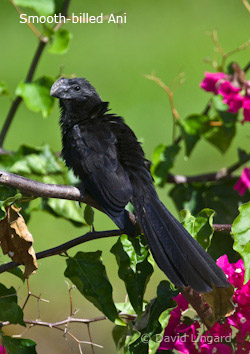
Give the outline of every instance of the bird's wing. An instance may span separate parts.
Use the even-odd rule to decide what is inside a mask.
[[[72,139],[71,144],[75,144],[74,151],[76,152],[76,156],[72,156],[75,160],[75,164],[78,164],[76,173],[84,183],[87,190],[101,205],[106,213],[112,216],[119,215],[131,198],[132,192],[131,184],[128,176],[126,172],[120,164],[118,160],[116,146],[116,137],[109,128],[104,125],[100,127],[88,128],[75,125],[72,131],[73,136]]]

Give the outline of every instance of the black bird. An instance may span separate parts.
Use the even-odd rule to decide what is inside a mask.
[[[73,170],[83,183],[85,189],[102,207],[104,211],[116,224],[120,229],[124,229],[128,234],[133,234],[133,227],[124,208],[129,201],[133,204],[136,216],[143,231],[153,256],[159,267],[175,285],[179,287],[190,286],[198,292],[206,292],[211,291],[213,286],[218,287],[224,287],[228,286],[227,280],[222,270],[217,266],[213,260],[166,208],[159,199],[155,190],[149,168],[149,161],[145,159],[144,153],[141,146],[132,130],[125,124],[123,118],[109,113],[108,102],[103,102],[93,86],[84,78],[61,78],[52,85],[51,95],[60,99],[61,115],[60,121],[62,136],[62,155],[67,166]]]

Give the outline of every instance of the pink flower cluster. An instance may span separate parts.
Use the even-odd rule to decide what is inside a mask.
[[[229,106],[228,112],[237,113],[239,109],[243,108],[243,114],[244,118],[243,122],[250,121],[250,96],[249,94],[250,82],[246,80],[245,84],[246,94],[243,96],[240,92],[243,88],[236,82],[232,83],[230,80],[231,76],[226,74],[222,72],[215,73],[205,72],[205,77],[199,86],[206,91],[212,92],[216,95],[220,94],[223,98],[223,102]]]
[[[238,180],[234,186],[234,189],[242,196],[243,196],[248,188],[250,188],[250,169],[246,167],[246,168],[243,169],[240,179]]]
[[[6,349],[2,348],[4,347],[0,345],[0,354],[7,354],[7,353]]]
[[[233,264],[229,263],[227,255],[223,255],[217,260],[217,264],[222,268],[227,276],[229,282],[235,286],[235,293],[233,297],[233,301],[235,305],[235,310],[234,314],[215,324],[209,331],[201,332],[202,325],[197,321],[190,319],[189,323],[183,319],[182,312],[188,308],[188,303],[180,293],[175,299],[177,306],[171,313],[170,319],[158,351],[171,350],[176,350],[180,353],[187,354],[196,354],[200,353],[205,354],[245,354],[250,353],[250,281],[244,285],[244,275],[245,271],[243,261],[240,259],[237,263]]]

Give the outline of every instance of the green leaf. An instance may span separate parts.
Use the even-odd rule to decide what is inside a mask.
[[[56,7],[55,12],[56,14],[61,13],[63,12],[65,5],[66,0],[54,0],[55,6]]]
[[[189,156],[197,143],[200,139],[202,135],[203,134],[211,128],[212,127],[208,124],[210,120],[210,118],[206,115],[190,115],[184,119],[180,119],[179,121],[184,139],[186,148],[186,155]]]
[[[212,100],[214,107],[217,111],[227,111],[229,108],[229,106],[223,102],[223,96],[221,95],[214,95],[212,98]]]
[[[105,267],[102,262],[101,257],[101,250],[96,252],[90,252],[86,253],[82,252],[78,252],[75,256],[67,259],[67,266],[64,275],[72,281],[83,296],[91,302],[112,321],[119,325],[124,325],[124,323],[119,316],[112,297],[112,287],[108,279]]]
[[[8,91],[6,83],[2,81],[0,81],[0,96],[7,95],[9,95],[9,91]]]
[[[249,156],[248,152],[247,154],[245,150],[238,148],[238,153],[239,163],[240,161],[243,165],[244,163],[249,161]]]
[[[22,97],[27,107],[31,110],[35,112],[42,112],[43,117],[47,117],[53,109],[54,99],[50,94],[50,89],[55,80],[51,77],[47,76],[44,76],[30,83],[20,82],[16,90],[16,95]]]
[[[23,271],[18,267],[14,268],[13,268],[7,271],[8,272],[14,275],[22,280],[23,283],[25,280],[23,273]]]
[[[196,217],[192,216],[190,212],[187,210],[182,210],[180,213],[183,219],[182,222],[183,225],[189,232],[199,243],[205,250],[207,250],[211,243],[214,231],[213,228],[213,219],[215,212],[212,210],[207,208],[202,210],[201,210]]]
[[[23,175],[36,175],[41,176],[49,174],[61,174],[62,170],[58,162],[59,160],[55,155],[50,149],[48,145],[41,147],[36,147],[28,145],[21,145],[15,153],[11,155],[0,155],[0,168],[8,171],[12,173]]]
[[[153,155],[152,161],[153,163],[151,167],[151,172],[156,184],[162,187],[165,185],[168,173],[169,170],[173,167],[176,155],[177,155],[180,150],[179,146],[175,144],[173,145],[167,146],[163,144],[159,144],[155,149]]]
[[[84,219],[86,223],[90,226],[92,226],[94,222],[94,211],[92,207],[88,205],[86,205],[84,211]]]
[[[228,127],[224,125],[220,126],[214,127],[205,134],[205,139],[210,143],[219,149],[220,152],[225,153],[229,147],[235,135],[236,131],[236,130],[235,126],[230,126]]]
[[[225,153],[229,147],[235,135],[236,131],[237,114],[221,110],[219,112],[218,110],[219,117],[215,117],[214,120],[215,121],[221,122],[222,125],[212,127],[209,131],[204,134],[205,139],[210,143],[216,147],[223,153]]]
[[[208,124],[210,120],[208,116],[206,115],[201,115],[195,114],[189,116],[184,119],[180,119],[179,124],[184,128],[185,132],[189,135],[200,135],[207,131],[209,128],[210,130],[210,125]]]
[[[52,36],[51,41],[51,45],[49,49],[49,52],[53,54],[63,54],[67,52],[68,51],[70,40],[71,42],[72,35],[68,30],[64,29],[59,29],[59,30],[55,32]]]
[[[172,298],[178,295],[178,291],[173,291],[167,281],[162,281],[159,285],[157,289],[157,298],[151,301],[150,305],[147,307],[145,312],[140,320],[136,324],[136,328],[139,332],[139,336],[131,343],[130,338],[126,341],[125,346],[125,353],[141,354],[145,354],[149,353],[153,354],[157,352],[160,344],[159,338],[161,338],[168,323],[170,317],[171,311],[176,307],[176,303]]]
[[[23,320],[23,313],[21,309],[18,305],[17,302],[17,298],[16,291],[13,287],[7,288],[2,284],[0,282],[0,321],[8,321],[12,324],[19,324],[23,326],[26,326]]]
[[[211,241],[211,244],[208,250],[208,252],[212,258],[216,261],[219,257],[225,254],[228,256],[230,263],[235,263],[239,260],[240,256],[239,255],[233,248],[233,239],[228,231],[226,232],[219,231],[215,231],[213,237]]]
[[[132,305],[136,313],[140,316],[142,312],[143,302],[143,298],[146,288],[148,282],[153,272],[153,268],[148,259],[149,253],[145,240],[140,236],[132,238],[126,235],[122,235],[111,249],[111,253],[115,255],[119,268],[118,273],[120,278],[124,281],[129,298]]]
[[[7,353],[10,354],[36,354],[36,343],[33,341],[29,339],[21,338],[14,338],[4,335],[2,338],[4,346],[7,350]]]
[[[16,189],[13,188],[8,186],[0,185],[0,220],[2,220],[5,216],[5,210],[4,205],[6,200],[15,196],[17,192]]]
[[[48,199],[43,198],[40,205],[40,209],[48,212],[56,217],[58,217],[66,219],[71,222],[74,226],[81,227],[85,225],[84,219],[83,216],[83,212],[80,207],[78,203],[79,202],[68,200],[50,198]]]
[[[214,223],[220,223],[231,224],[236,216],[239,205],[250,200],[250,192],[247,190],[244,196],[240,196],[233,188],[238,178],[233,178],[229,180],[223,180],[215,182],[203,183],[181,184],[174,186],[169,194],[173,200],[178,210],[189,209],[192,215],[197,215],[200,210],[207,208],[215,210]]]
[[[128,334],[128,327],[126,326],[115,326],[112,331],[112,336],[116,346],[116,354],[123,354],[123,349],[125,344],[126,338]]]
[[[233,223],[231,231],[233,235],[234,240],[234,244],[233,248],[240,254],[244,261],[245,269],[245,284],[250,278],[250,203],[246,203],[239,207],[239,214]]]
[[[18,6],[22,7],[29,8],[37,12],[39,15],[44,16],[52,15],[54,13],[55,9],[55,7],[54,0],[14,0],[14,3]]]

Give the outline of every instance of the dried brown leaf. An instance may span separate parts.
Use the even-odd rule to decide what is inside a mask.
[[[213,326],[221,317],[226,317],[232,315],[234,311],[234,306],[232,302],[232,298],[234,293],[234,288],[230,283],[229,286],[225,288],[219,288],[214,287],[212,292],[204,293],[199,293],[190,287],[186,287],[182,289],[182,293],[187,300],[196,311],[199,316],[204,324],[209,328]]]
[[[25,269],[24,276],[28,277],[38,268],[36,258],[35,252],[33,246],[33,238],[27,227],[27,226],[21,214],[19,213],[20,209],[18,209],[13,205],[6,208],[6,215],[4,219],[0,223],[0,243],[2,250],[4,254],[8,254],[11,259],[16,263],[25,265]]]
[[[230,283],[228,287],[215,287],[214,286],[213,291],[206,293],[202,294],[205,301],[208,303],[212,310],[212,315],[208,318],[206,319],[205,324],[209,327],[210,327],[215,323],[222,317],[227,317],[233,314],[235,309],[233,303],[232,304],[232,299],[234,292],[234,288]]]

